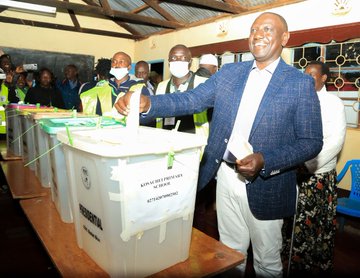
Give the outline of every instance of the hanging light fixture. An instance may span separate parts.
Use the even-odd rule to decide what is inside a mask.
[[[24,10],[39,13],[44,13],[54,15],[56,14],[56,8],[54,7],[46,6],[44,5],[34,4],[22,2],[9,0],[1,0],[0,2],[0,6],[2,6],[12,8],[18,10]]]

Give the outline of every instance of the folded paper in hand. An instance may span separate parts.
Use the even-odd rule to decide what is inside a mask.
[[[227,146],[227,148],[230,153],[230,154],[234,156],[234,160],[238,159],[242,159],[247,156],[253,153],[253,149],[251,145],[248,141],[244,139],[244,137],[239,134],[233,134]]]
[[[128,137],[136,137],[139,126],[139,112],[140,114],[139,108],[141,91],[142,91],[143,84],[136,84],[138,85],[133,85],[130,89],[133,93],[131,94],[130,103],[129,102],[130,109],[126,122],[126,127],[128,135]]]

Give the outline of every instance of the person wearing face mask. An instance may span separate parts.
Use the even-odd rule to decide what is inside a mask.
[[[146,87],[143,80],[135,80],[130,78],[129,72],[131,68],[131,59],[129,55],[123,52],[118,52],[113,55],[111,62],[110,76],[111,75],[115,77],[109,79],[109,83],[115,88],[113,94],[113,103],[115,103],[116,97],[121,96],[129,91],[131,87],[142,82],[145,86],[142,89],[142,94],[147,96],[151,95]]]
[[[172,75],[170,79],[160,82],[156,90],[156,95],[172,93],[180,93],[194,88],[207,80],[207,78],[196,75],[190,70],[192,59],[191,51],[184,45],[178,44],[171,48],[168,58],[170,71]],[[167,118],[160,118],[156,119],[156,128],[173,129],[178,121],[181,121],[178,130],[184,132],[200,134],[208,137],[209,129],[209,122],[208,124],[207,110],[191,115]]]

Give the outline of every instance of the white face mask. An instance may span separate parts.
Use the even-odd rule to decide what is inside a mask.
[[[189,73],[189,62],[185,61],[173,61],[175,62],[170,62],[170,71],[172,75],[178,78],[179,78],[183,77]]]
[[[118,80],[119,80],[125,77],[128,73],[128,68],[124,67],[126,68],[111,68],[110,73],[112,75]]]

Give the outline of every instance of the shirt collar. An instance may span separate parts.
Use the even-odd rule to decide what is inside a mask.
[[[262,70],[265,70],[272,74],[273,74],[280,61],[280,57],[278,58]],[[254,60],[253,65],[251,70],[256,69],[260,71],[261,70],[257,67],[256,62],[256,60]]]
[[[326,93],[327,92],[325,84],[320,90],[321,91],[316,92],[321,94],[323,93]]]
[[[111,77],[113,78],[110,78],[109,83],[113,83],[115,86],[116,87],[117,87],[117,83],[116,82],[115,77]],[[120,86],[125,83],[129,81],[131,79],[130,76],[131,75],[128,75],[126,80],[121,83],[120,82]]]
[[[70,88],[73,89],[77,86],[77,80],[71,81],[73,80],[68,80],[69,82]]]

